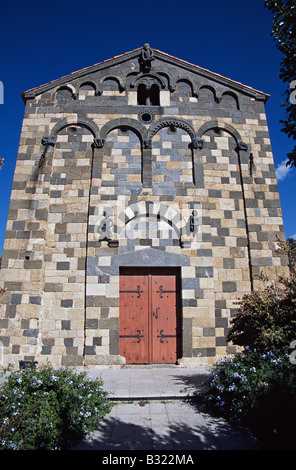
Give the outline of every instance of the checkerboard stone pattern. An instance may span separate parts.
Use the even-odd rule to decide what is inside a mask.
[[[10,362],[18,369],[21,361],[36,361],[40,366],[50,360],[55,366],[72,365],[76,367],[121,366],[126,360],[119,355],[119,276],[121,267],[131,266],[180,267],[182,296],[182,354],[179,364],[209,364],[236,349],[225,341],[231,320],[237,309],[237,299],[261,285],[259,276],[262,271],[273,279],[287,272],[287,260],[277,251],[276,236],[284,237],[281,211],[264,105],[267,95],[214,75],[156,50],[151,73],[143,73],[136,67],[139,50],[123,55],[25,93],[24,98],[26,105],[12,189],[1,272],[1,285],[7,289],[1,300],[0,339],[2,366]],[[159,87],[159,103],[138,104],[137,84],[150,80]],[[193,215],[195,226],[190,225]]]

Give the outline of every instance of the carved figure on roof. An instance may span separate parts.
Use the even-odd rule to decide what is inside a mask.
[[[145,43],[141,52],[139,60],[142,73],[143,72],[149,72],[151,68],[151,63],[155,58],[154,59],[154,54],[148,43]]]

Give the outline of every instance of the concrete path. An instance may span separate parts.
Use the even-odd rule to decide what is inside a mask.
[[[90,438],[84,439],[71,450],[171,450],[177,451],[184,450],[257,450],[256,442],[252,435],[230,425],[223,420],[214,418],[202,411],[198,400],[191,399],[205,389],[205,383],[210,373],[205,369],[201,368],[157,367],[141,366],[143,367],[128,367],[120,369],[96,369],[88,371],[91,377],[101,377],[104,384],[104,389],[108,391],[113,402],[112,410],[101,423],[99,429]]]
[[[200,394],[205,388],[205,384],[210,376],[208,369],[204,368],[185,368],[177,366],[126,366],[126,367],[115,369],[94,369],[88,371],[88,375],[93,378],[98,377],[102,378],[105,390],[110,394],[110,398],[118,400],[125,399],[140,399],[187,398]]]

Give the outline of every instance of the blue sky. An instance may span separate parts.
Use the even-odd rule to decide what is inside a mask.
[[[264,0],[168,0],[143,2],[131,0],[94,1],[90,0],[67,2],[63,0],[40,1],[32,0],[13,0],[1,6],[1,19],[0,38],[1,42],[0,79],[4,85],[4,104],[0,104],[0,154],[5,160],[0,176],[0,255],[2,251],[12,183],[22,123],[24,108],[20,93],[83,68],[132,50],[148,42],[154,48],[235,80],[271,95],[266,107],[266,111],[278,180],[286,238],[296,235],[295,199],[296,191],[296,169],[285,169],[286,153],[291,150],[294,143],[281,132],[279,120],[284,118],[284,110],[280,105],[285,87],[279,78],[281,56],[271,36],[272,14],[264,8]]]

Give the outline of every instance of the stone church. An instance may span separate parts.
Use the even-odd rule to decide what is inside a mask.
[[[126,364],[177,364],[181,366],[210,364],[235,350],[226,341],[231,319],[237,310],[237,301],[260,285],[259,275],[262,271],[274,279],[286,271],[285,261],[277,251],[276,236],[284,237],[281,210],[265,109],[267,94],[152,48],[146,45],[22,93],[25,109],[13,184],[1,270],[1,285],[7,289],[1,299],[0,340],[2,364],[12,363],[15,368],[29,361],[42,365],[49,361],[55,366],[72,365],[76,367],[119,366]]]

